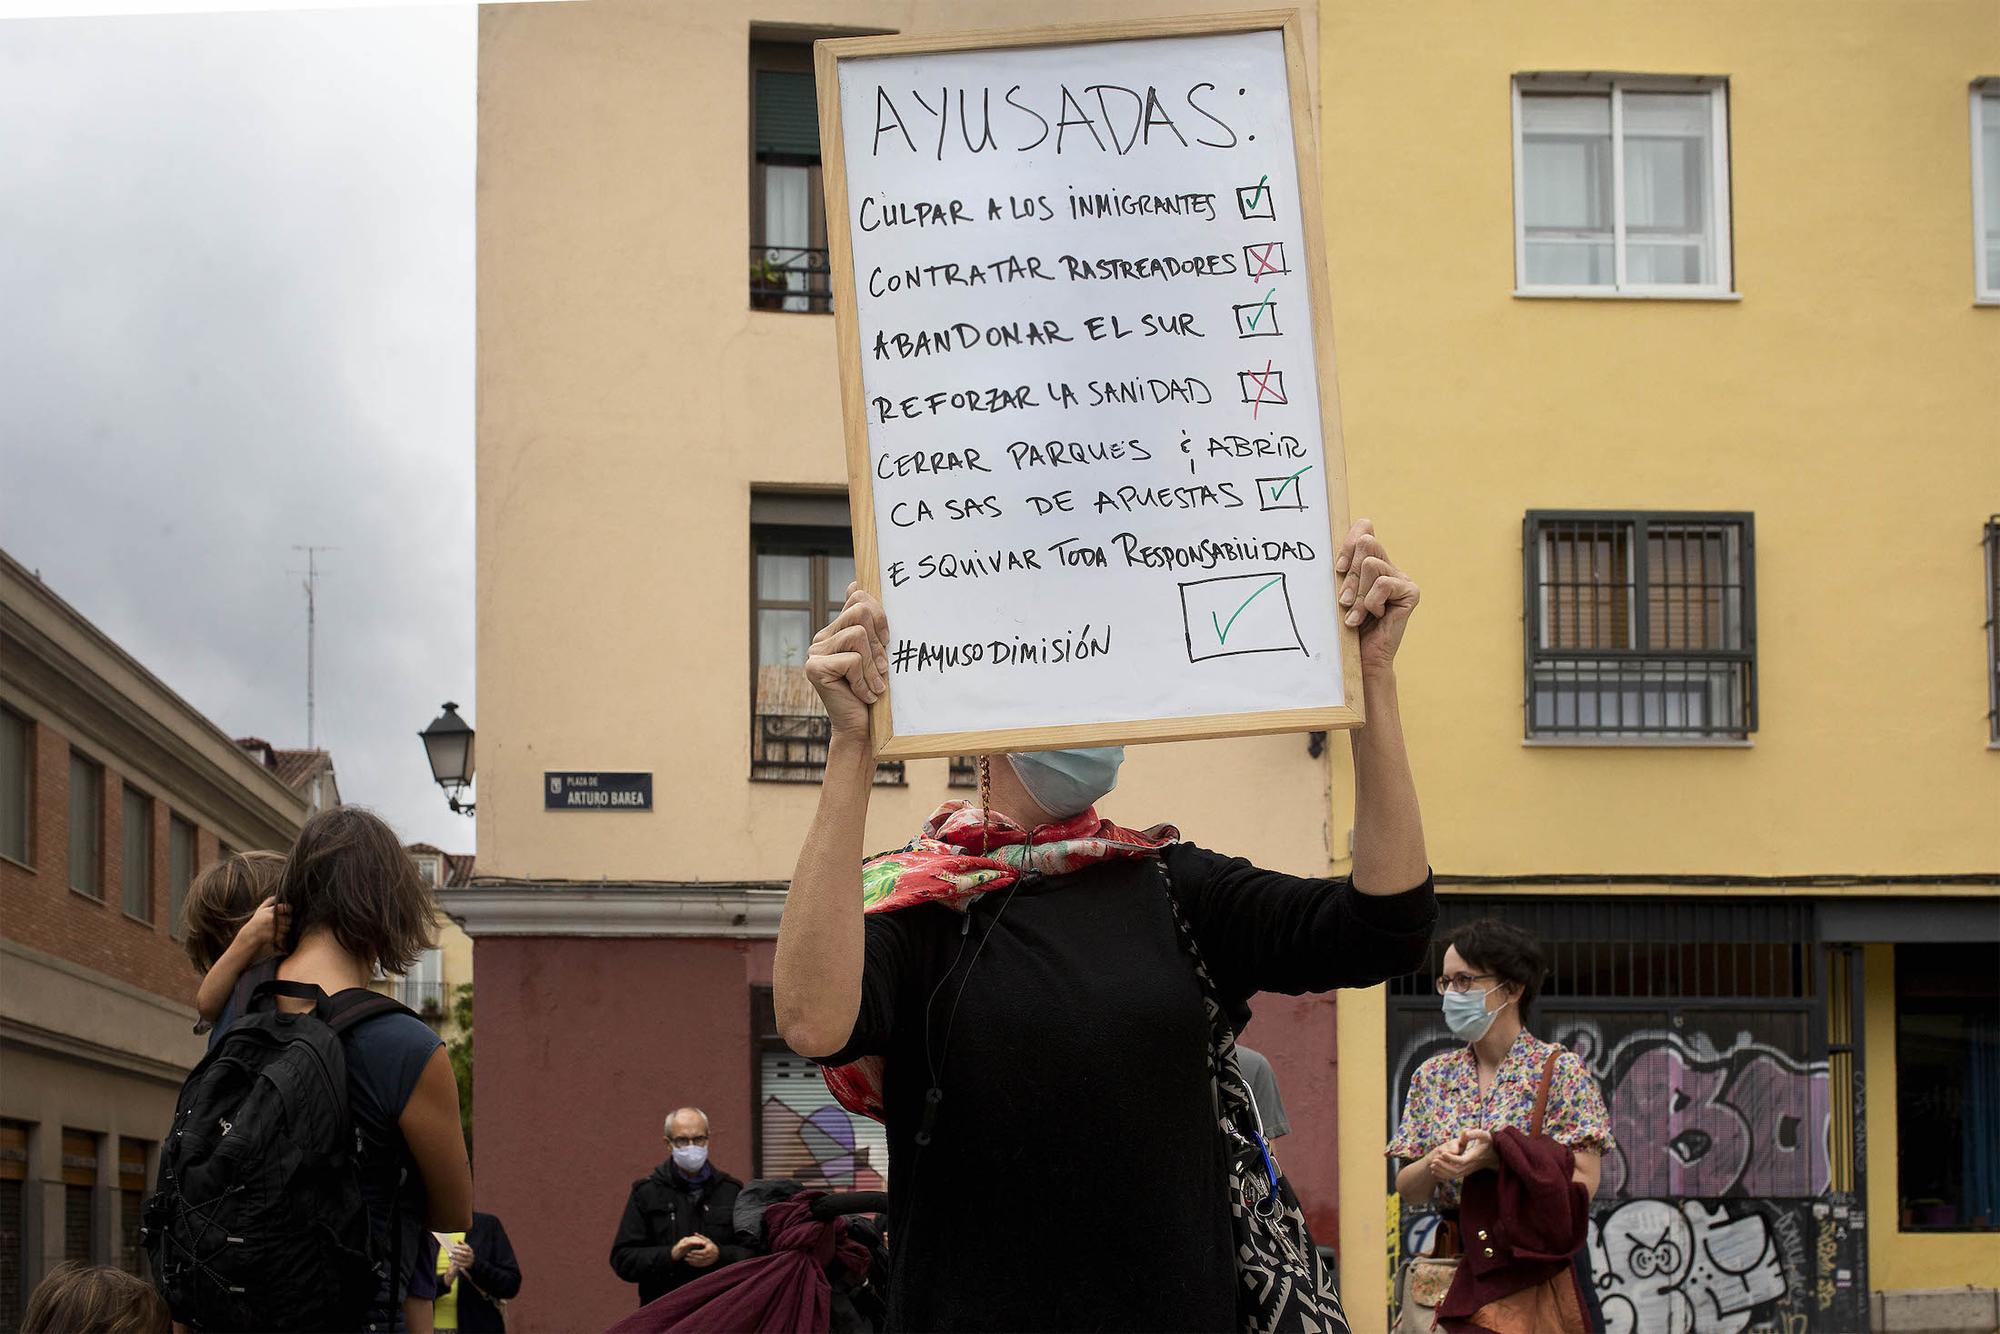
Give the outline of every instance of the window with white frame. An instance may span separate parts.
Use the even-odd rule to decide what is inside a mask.
[[[1732,294],[1726,85],[1719,80],[1616,79],[1534,74],[1516,76],[1514,90],[1517,290],[1527,295],[1719,296]]]
[[[1983,302],[2000,303],[2000,77],[1978,81],[1971,88],[1971,126],[1976,298]]]

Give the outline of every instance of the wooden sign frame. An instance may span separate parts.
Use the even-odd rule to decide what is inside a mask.
[[[842,60],[1277,31],[1282,34],[1313,333],[1330,535],[1336,545],[1349,527],[1345,455],[1340,419],[1325,238],[1301,16],[1297,10],[1264,11],[952,33],[820,39],[814,43],[824,196],[857,579],[874,594],[882,594],[852,248],[838,74]],[[1333,706],[957,732],[895,733],[888,692],[871,709],[872,734],[878,758],[900,759],[1355,728],[1364,724],[1358,632],[1338,616],[1343,704]]]

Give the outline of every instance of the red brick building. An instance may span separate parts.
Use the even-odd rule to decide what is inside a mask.
[[[136,1268],[138,1215],[180,1084],[205,1048],[193,1031],[196,977],[178,937],[182,899],[193,876],[227,849],[287,848],[308,813],[308,800],[285,781],[272,751],[254,756],[217,728],[18,563],[0,551],[0,1331],[16,1328],[27,1293],[49,1268],[69,1258]],[[323,752],[290,752],[318,757],[293,766],[322,779],[322,792],[338,801]]]

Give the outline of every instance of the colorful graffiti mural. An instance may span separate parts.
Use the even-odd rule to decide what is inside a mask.
[[[1670,1025],[1659,1010],[1645,1015],[1551,1014],[1536,1031],[1577,1051],[1604,1093],[1618,1148],[1605,1158],[1585,1256],[1605,1327],[1612,1334],[1807,1334],[1868,1328],[1860,1200],[1831,1191],[1831,1095],[1827,1062],[1803,1058],[1808,1045],[1798,1012],[1688,1011]],[[1398,1097],[1421,1060],[1454,1044],[1433,1019],[1414,1010],[1391,1065]],[[1437,1219],[1428,1209],[1401,1209],[1392,1242],[1397,1258],[1427,1252]]]
[[[1697,1197],[1801,1198],[1821,1195],[1830,1188],[1830,1107],[1827,1063],[1800,1061],[1746,1034],[1719,1048],[1705,1032],[1636,1031],[1611,1044],[1595,1021],[1572,1021],[1549,1035],[1578,1052],[1603,1088],[1618,1149],[1604,1158],[1600,1195],[1612,1198]]]

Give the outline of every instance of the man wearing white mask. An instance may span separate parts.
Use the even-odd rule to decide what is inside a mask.
[[[648,1177],[634,1182],[610,1256],[611,1267],[621,1280],[638,1285],[641,1307],[718,1266],[746,1257],[750,1252],[734,1243],[732,1217],[741,1182],[716,1168],[708,1159],[710,1133],[708,1118],[699,1108],[683,1107],[667,1116],[663,1133],[671,1153]]]

